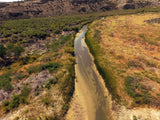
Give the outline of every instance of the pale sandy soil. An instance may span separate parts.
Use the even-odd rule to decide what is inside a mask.
[[[77,91],[77,88],[73,96],[72,100],[70,104],[70,108],[67,115],[66,116],[65,120],[86,120],[87,119],[86,112],[85,108],[81,101],[80,97]]]

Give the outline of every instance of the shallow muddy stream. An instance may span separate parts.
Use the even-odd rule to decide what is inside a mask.
[[[78,90],[79,95],[80,95],[86,109],[87,119],[90,120],[105,120],[107,119],[106,102],[106,97],[105,97],[103,88],[100,81],[99,80],[99,76],[97,75],[97,71],[95,67],[94,68],[94,63],[90,53],[84,40],[85,40],[85,35],[87,31],[87,26],[84,26],[78,34],[75,39],[75,47],[76,65],[76,74],[77,84],[76,86]]]

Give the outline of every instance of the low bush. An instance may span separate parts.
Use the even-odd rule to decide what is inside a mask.
[[[10,104],[10,107],[11,109],[19,107],[20,102],[20,98],[19,95],[14,95]]]
[[[42,98],[42,102],[47,106],[51,104],[52,102],[53,104],[53,102],[50,97],[51,96],[47,95],[46,96]]]
[[[66,47],[65,50],[65,52],[70,53],[73,57],[74,55],[74,48],[72,47]]]
[[[8,44],[6,50],[7,48],[7,57],[12,57],[13,56],[18,59],[21,54],[21,53],[25,51],[23,47],[20,45],[18,45],[10,43]]]
[[[53,72],[61,66],[59,62],[55,62],[51,63],[53,62],[48,62],[48,63],[41,65],[32,66],[28,69],[27,70],[29,74],[33,73],[37,73],[47,69],[52,73]]]
[[[11,80],[10,75],[11,74],[7,73],[0,76],[0,89],[8,90],[12,90],[12,86],[10,82],[11,82],[12,78]]]
[[[137,118],[134,114],[133,116],[133,120],[137,120]]]
[[[4,45],[0,45],[0,57],[3,58],[6,53],[6,47],[5,49]]]
[[[72,36],[72,34],[70,34],[66,36],[62,36],[58,39],[60,39],[60,44],[62,44],[62,45],[68,41],[71,40]]]
[[[3,106],[8,106],[10,104],[8,100],[4,100],[2,103]]]

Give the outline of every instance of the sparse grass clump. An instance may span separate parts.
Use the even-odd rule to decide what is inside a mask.
[[[13,86],[12,88],[11,82],[12,78],[11,80],[10,75],[11,74],[7,73],[0,76],[0,89],[8,90],[12,90]]]

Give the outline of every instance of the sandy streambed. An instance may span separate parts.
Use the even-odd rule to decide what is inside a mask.
[[[75,92],[72,100],[70,104],[70,108],[66,116],[66,120],[132,120],[136,117],[137,120],[160,120],[160,111],[152,108],[140,108],[128,109],[124,106],[118,105],[116,102],[112,101],[111,96],[108,91],[105,85],[104,81],[97,70],[95,65],[93,56],[91,55],[85,42],[84,43],[85,35],[85,34],[87,30],[87,26],[84,26],[77,35],[75,39],[75,46],[76,62],[75,69],[76,73],[75,88]]]
[[[67,116],[71,116],[71,113],[74,117],[73,113],[75,112],[75,116],[77,116],[77,113],[82,114],[83,114],[83,119],[90,120],[106,120],[108,116],[107,115],[107,98],[104,93],[105,93],[104,87],[100,81],[101,78],[100,77],[98,74],[92,58],[87,47],[87,46],[84,41],[86,30],[87,32],[87,26],[84,26],[80,32],[77,35],[75,39],[75,45],[76,63],[75,68],[76,72],[75,93],[74,97],[71,103],[71,107],[69,111]],[[76,109],[72,109],[74,108],[76,102],[74,101],[80,102],[78,105],[77,109],[82,108],[83,108],[83,110],[78,112]],[[75,119],[73,120],[77,120],[73,117],[69,118],[67,117],[68,120]],[[77,119],[79,120],[80,118]]]

